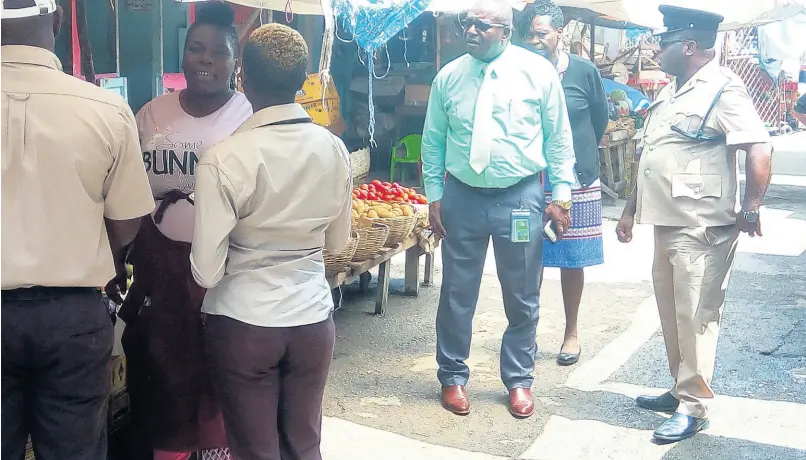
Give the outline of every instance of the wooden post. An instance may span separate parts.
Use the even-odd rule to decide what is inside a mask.
[[[378,280],[377,295],[375,309],[375,315],[383,315],[388,301],[389,283],[391,272],[391,260],[386,260],[379,265],[378,270]]]
[[[153,33],[151,42],[152,60],[152,67],[151,71],[152,81],[152,99],[163,94],[164,90],[163,82],[164,76],[164,10],[162,1],[156,1],[151,11],[151,25]]]
[[[76,0],[70,0],[69,6],[70,8],[70,37],[71,65],[72,63],[71,69],[72,75],[80,78],[81,74],[81,55],[80,42],[78,34],[76,6]]]
[[[80,70],[86,81],[95,84],[95,72],[92,52],[87,22],[86,10],[84,0],[74,0],[72,14],[76,31],[73,36],[77,38],[79,44],[80,62]]]
[[[595,50],[595,38],[596,26],[593,22],[590,25],[590,59],[593,64],[596,65]]]
[[[120,4],[119,0],[114,0],[114,17],[115,37],[114,35],[115,43],[115,54],[116,72],[117,76],[120,76],[120,13]]]
[[[425,269],[423,286],[428,287],[433,286],[434,274],[434,266],[435,268],[434,259],[434,254],[430,253],[425,253]]]
[[[406,250],[405,261],[405,267],[404,294],[408,296],[419,296],[419,258],[422,252],[418,244]]]

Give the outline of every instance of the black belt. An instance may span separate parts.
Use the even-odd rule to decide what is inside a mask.
[[[449,173],[448,175],[449,179],[454,181],[460,185],[479,193],[486,195],[497,195],[520,187],[527,186],[534,182],[540,182],[539,173],[535,175],[526,176],[516,183],[508,187],[502,188],[491,188],[477,187],[467,184]]]
[[[58,298],[69,295],[82,294],[88,294],[100,292],[97,288],[85,287],[53,287],[35,286],[28,288],[22,288],[6,290],[2,290],[2,301],[20,301],[43,300]]]

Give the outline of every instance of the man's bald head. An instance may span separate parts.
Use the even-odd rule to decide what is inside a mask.
[[[468,48],[468,52],[472,57],[485,62],[490,62],[499,56],[509,43],[512,34],[513,10],[505,0],[479,0],[472,9],[468,12],[463,24],[465,32],[465,38]]]
[[[478,0],[470,11],[477,13],[486,12],[499,23],[512,26],[513,22],[513,11],[511,5],[505,0]]]
[[[0,27],[0,42],[4,45],[23,45],[43,48],[53,51],[55,44],[55,38],[58,34],[61,26],[62,16],[62,7],[58,7],[53,14],[44,14],[27,17],[2,19],[2,27]],[[3,9],[12,10],[36,6],[36,2],[32,0],[3,0]]]

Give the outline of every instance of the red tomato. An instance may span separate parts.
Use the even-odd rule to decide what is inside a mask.
[[[388,182],[382,182],[382,185],[387,188],[391,187],[391,184]]]
[[[374,191],[371,191],[367,193],[367,198],[365,199],[372,200],[378,200],[378,196],[377,195]]]
[[[392,187],[399,188],[401,187],[400,184],[397,183],[397,182],[393,182],[395,183],[392,183]]]
[[[368,190],[369,188],[370,187],[366,184],[361,184],[359,187],[360,190]]]
[[[409,195],[406,193],[401,193],[400,198],[405,201],[408,201],[409,199]]]
[[[371,180],[371,185],[375,186],[377,188],[382,186],[382,182],[378,180],[373,180],[372,182]]]
[[[387,194],[384,196],[384,200],[390,202],[394,201],[396,197],[394,195],[390,194]]]
[[[357,198],[359,194],[358,193],[358,192],[354,190],[352,193],[352,196],[355,198]]]
[[[361,190],[359,193],[359,199],[366,200],[368,196],[368,192],[364,190]]]
[[[367,190],[373,192],[377,190],[377,187],[373,184],[369,184]]]
[[[422,195],[418,195],[417,198],[419,204],[428,204],[428,201],[426,197]]]

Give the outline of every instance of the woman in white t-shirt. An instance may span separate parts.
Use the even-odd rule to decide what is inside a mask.
[[[195,452],[202,451],[201,458],[229,458],[223,421],[209,385],[204,358],[203,328],[201,305],[205,291],[194,282],[189,267],[189,253],[194,231],[194,212],[193,197],[196,167],[200,157],[207,148],[228,136],[252,114],[252,107],[243,94],[235,91],[234,78],[237,66],[238,40],[233,24],[234,12],[227,4],[216,2],[200,6],[195,23],[189,29],[184,49],[183,68],[188,88],[158,97],[143,107],[137,115],[143,158],[157,206],[150,219],[145,219],[128,258],[134,267],[134,282],[119,315],[127,323],[122,340],[128,364],[128,386],[134,421],[152,445],[155,460],[186,460]]]

